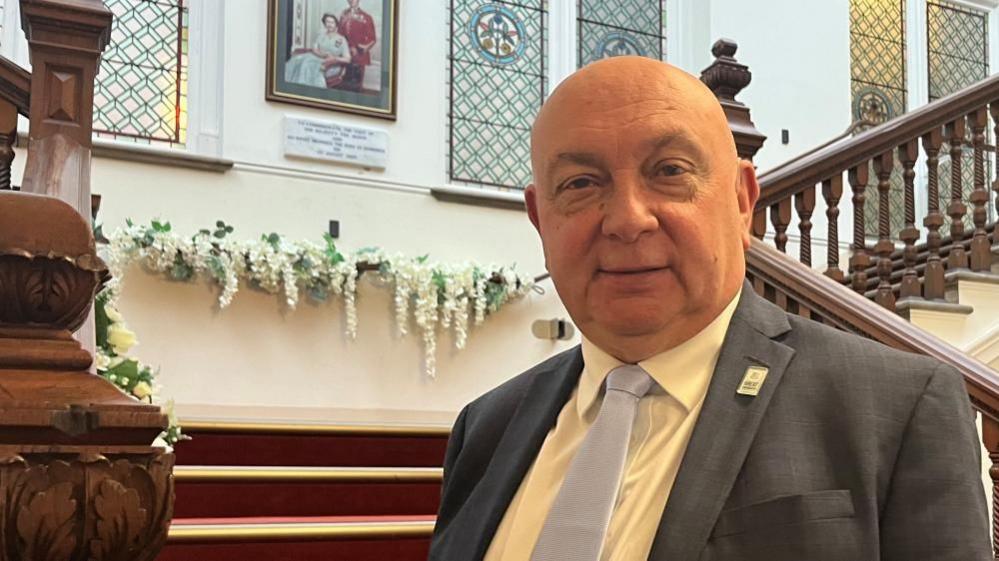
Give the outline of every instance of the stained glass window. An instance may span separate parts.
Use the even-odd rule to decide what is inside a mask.
[[[577,60],[580,67],[599,59],[621,55],[637,55],[663,60],[664,56],[664,43],[665,13],[663,0],[620,0],[613,2],[602,0],[578,0],[577,22],[579,55]]]
[[[449,176],[452,181],[517,189],[524,189],[531,181],[530,150],[530,127],[544,99],[546,87],[546,60],[547,2],[542,0],[495,1],[471,0],[450,0],[451,13],[449,123]]]
[[[127,138],[173,144],[185,143],[187,92],[187,60],[188,0],[105,0],[105,5],[115,14],[110,43],[102,57],[94,92],[94,132],[99,137]]]
[[[905,0],[850,0],[851,85],[853,120],[880,124],[906,112],[907,102]],[[889,193],[890,205],[890,231],[893,238],[904,225],[904,187],[900,164],[896,162]],[[870,236],[878,236],[878,181],[872,170],[871,181],[866,190],[865,219],[866,233]]]
[[[981,80],[989,75],[988,48],[988,14],[945,1],[927,0],[927,22],[928,86],[930,101],[943,97]],[[967,143],[963,148],[961,175],[965,203],[968,204],[969,196],[974,187],[973,153],[971,143],[971,129],[966,132]],[[940,169],[940,209],[945,210],[949,204],[951,184],[951,165],[948,144],[943,148]],[[970,203],[969,212],[964,219],[967,229],[973,226]],[[986,176],[991,177],[991,159],[986,157]],[[949,228],[950,220],[947,216],[944,228],[945,233]],[[987,143],[992,143],[990,133]]]

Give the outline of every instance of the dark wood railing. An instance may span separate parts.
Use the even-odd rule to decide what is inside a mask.
[[[828,221],[826,274],[836,280],[847,282],[858,292],[869,293],[882,306],[895,311],[899,299],[944,301],[945,275],[948,271],[990,272],[997,223],[986,224],[989,198],[985,173],[985,138],[990,116],[999,117],[999,75],[993,76],[836,145],[826,147],[760,176],[761,193],[753,233],[761,239],[766,231],[766,214],[768,209],[776,247],[784,252],[793,210],[797,211],[801,233],[800,261],[811,266],[810,221],[817,185],[821,185]],[[839,266],[839,206],[843,193],[845,175],[853,204],[853,225],[849,276]],[[891,175],[897,164],[901,166],[904,189],[904,226],[895,238],[890,229],[891,203]],[[921,221],[927,235],[924,244],[916,244],[922,233],[916,222],[915,193],[916,165],[920,155],[924,156],[928,210]],[[867,189],[870,182],[877,184],[877,242],[868,244],[865,212]],[[950,201],[946,208],[940,208],[940,158],[950,158]],[[973,181],[969,196],[965,197],[962,167],[965,146],[972,150]],[[973,227],[966,231],[965,220],[970,211]],[[999,207],[999,182],[992,184]],[[942,231],[947,216],[951,221],[947,232]],[[999,121],[995,121],[994,130],[999,137]],[[903,246],[897,250],[896,238]]]
[[[751,229],[757,238],[765,237],[768,217],[772,227],[774,247],[755,239],[747,253],[747,278],[757,292],[786,311],[864,336],[901,350],[931,356],[958,369],[964,377],[972,406],[982,414],[982,439],[992,461],[993,501],[993,546],[999,552],[999,373],[894,313],[899,298],[909,301],[944,299],[946,270],[988,272],[992,263],[991,245],[999,240],[996,224],[987,228],[985,211],[988,200],[984,173],[985,129],[991,114],[999,138],[999,74],[841,143],[829,144],[760,176],[761,192]],[[735,44],[721,40],[714,48],[716,60],[701,76],[718,97],[729,116],[740,157],[751,160],[765,139],[752,125],[748,109],[733,99],[749,82],[749,70],[734,61]],[[819,185],[826,205],[828,254],[823,274],[813,270],[811,258],[811,225]],[[853,242],[848,275],[839,265],[839,222],[845,175],[853,205]],[[897,250],[890,231],[890,179],[896,160],[901,164],[904,187],[904,227],[898,235],[904,248]],[[927,230],[927,241],[920,246],[915,209],[915,170],[921,148],[925,157],[929,203],[923,225]],[[952,220],[948,237],[940,231],[946,220],[938,204],[939,161],[946,142],[951,160],[951,201],[945,211]],[[963,223],[968,207],[963,199],[961,164],[963,145],[973,148],[973,191],[967,202],[971,205],[974,228],[966,232]],[[878,240],[868,246],[864,210],[868,183],[876,178],[878,190]],[[797,260],[785,254],[793,211],[799,219],[800,251]],[[994,184],[999,208],[999,180]],[[728,110],[737,104],[739,112]]]

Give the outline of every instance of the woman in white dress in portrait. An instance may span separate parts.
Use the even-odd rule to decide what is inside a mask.
[[[318,37],[312,49],[306,50],[301,50],[289,58],[285,67],[285,81],[321,88],[326,88],[339,83],[342,79],[346,66],[351,60],[349,46],[346,39],[338,32],[338,19],[332,14],[327,13],[322,16],[322,22],[326,32]]]

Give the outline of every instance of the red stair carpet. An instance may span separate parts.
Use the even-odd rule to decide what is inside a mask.
[[[446,427],[357,426],[267,423],[188,423],[183,426],[193,439],[177,444],[176,493],[175,513],[167,544],[157,561],[321,561],[425,561],[430,537],[439,500],[443,458],[448,434]]]

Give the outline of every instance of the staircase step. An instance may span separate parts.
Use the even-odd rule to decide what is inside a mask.
[[[243,561],[272,561],[280,559],[293,559],[297,561],[373,561],[377,560],[410,561],[424,561],[427,557],[435,517],[429,516],[306,517],[278,517],[204,518],[175,519],[170,528],[166,545],[156,561],[218,561],[236,559]]]
[[[181,421],[182,430],[193,439],[177,443],[175,450],[177,465],[309,466],[378,467],[438,467],[442,465],[450,427],[438,426],[344,425],[303,423],[217,422]]]
[[[257,466],[178,466],[174,469],[176,498],[174,515],[179,518],[253,516],[388,515],[423,515],[436,513],[439,505],[442,468],[277,467]]]

